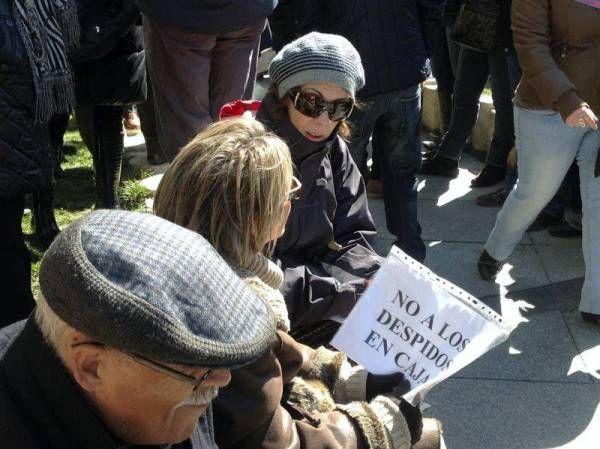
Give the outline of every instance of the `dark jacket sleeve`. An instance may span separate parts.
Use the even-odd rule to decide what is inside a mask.
[[[574,85],[556,63],[551,51],[550,8],[550,0],[521,0],[513,2],[512,8],[512,27],[515,47],[523,72],[523,76],[533,88],[546,107],[550,109],[558,109],[564,119],[586,102],[579,97]]]
[[[266,448],[289,449],[313,448],[318,449],[361,449],[365,447],[360,431],[345,413],[335,410],[324,413],[311,413],[292,407],[284,407],[281,403],[286,383],[302,365],[304,356],[301,350],[296,350],[293,339],[282,332],[278,332],[279,339],[270,352],[249,366],[232,371],[232,379],[229,385],[223,389],[213,403],[215,429],[217,444],[222,449],[261,449]]]

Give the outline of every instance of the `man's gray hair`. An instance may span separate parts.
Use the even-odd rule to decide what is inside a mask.
[[[62,320],[58,316],[50,307],[43,296],[40,294],[37,301],[37,306],[35,312],[35,319],[43,335],[48,343],[58,352],[63,342],[65,331],[68,325]]]

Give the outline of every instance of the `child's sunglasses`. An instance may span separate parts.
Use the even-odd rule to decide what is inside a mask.
[[[349,117],[353,109],[355,103],[352,98],[345,98],[336,100],[332,102],[325,101],[319,94],[311,92],[304,92],[298,89],[290,90],[289,95],[294,106],[297,111],[306,116],[313,118],[319,117],[322,113],[326,111],[331,121],[340,121]]]

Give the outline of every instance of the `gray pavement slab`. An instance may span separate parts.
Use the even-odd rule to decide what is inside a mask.
[[[456,374],[455,377],[468,378],[541,381],[580,383],[595,383],[594,378],[588,374],[588,370],[570,371],[571,366],[585,366],[568,326],[560,312],[529,315],[524,314],[530,321],[521,324],[511,335],[508,340],[483,356]],[[595,338],[595,345],[600,344],[600,333]],[[594,339],[590,338],[586,342],[593,343]]]
[[[594,449],[599,447],[598,430],[600,426],[600,385],[574,383],[465,379],[451,378],[439,385],[427,396],[426,401],[432,405],[425,415],[434,416],[442,421],[444,428],[444,438],[449,449]]]
[[[504,296],[514,301],[522,301],[534,307],[527,312],[527,317],[536,314],[542,314],[550,312],[560,312],[565,314],[577,310],[579,302],[583,278],[578,278],[567,281],[551,284],[533,287],[528,289],[510,291]],[[500,310],[500,295],[488,296],[479,299],[491,306],[496,310]]]
[[[418,176],[417,190],[421,199],[439,199],[442,204],[455,199],[469,201],[475,201],[476,197],[482,194],[493,192],[502,187],[502,183],[490,187],[474,189],[470,186],[470,182],[475,176],[474,172],[460,168],[458,177],[454,179],[450,179],[436,176]]]
[[[545,245],[541,246],[536,245],[536,250],[551,282],[559,282],[584,276],[585,272],[585,265],[580,247],[554,246]]]
[[[157,189],[163,176],[163,174],[155,174],[140,181],[140,184],[155,193]]]
[[[387,256],[391,247],[395,240],[396,239],[390,238],[386,239],[382,238],[376,238],[373,244],[373,247],[376,252],[382,256]]]
[[[485,281],[480,278],[477,270],[476,263],[483,247],[481,243],[447,242],[428,242],[427,255],[425,264],[437,274],[449,280],[477,297],[481,297],[501,294],[504,287],[510,291],[521,290],[550,283],[538,255],[533,246],[518,246],[510,259],[510,263],[506,264],[495,282]]]
[[[419,200],[419,218],[422,228],[422,238],[426,240],[437,240],[457,242],[476,242],[485,243],[495,223],[497,210],[493,208],[481,208],[472,201],[453,201],[441,206],[434,200]],[[531,244],[528,234],[524,234],[521,244]]]
[[[573,338],[575,346],[580,354],[579,358],[574,360],[573,364],[570,368],[569,373],[586,373],[594,379],[598,383],[600,383],[600,326],[583,322],[583,321],[578,311],[574,311],[564,314],[564,320]]]
[[[467,201],[455,200],[440,206],[436,200],[427,199],[419,197],[418,208],[418,215],[422,230],[422,239],[427,240],[437,240],[457,242],[474,242],[485,243],[495,223],[498,208],[485,208],[477,206],[474,201]],[[396,239],[393,235],[388,232],[385,223],[385,209],[383,199],[369,197],[369,207],[377,227],[379,237],[385,239]],[[527,232],[521,241],[520,245],[532,245],[532,240]]]
[[[581,237],[565,238],[560,238],[554,237],[549,234],[547,230],[541,231],[528,233],[530,238],[534,245],[539,246],[558,246],[563,247],[576,248],[581,249]]]

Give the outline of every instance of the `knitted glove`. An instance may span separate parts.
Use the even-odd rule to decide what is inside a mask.
[[[347,414],[359,428],[369,449],[411,449],[411,436],[407,425],[402,413],[400,413],[397,400],[383,396],[379,396],[369,403],[358,401],[347,404],[337,404],[337,409]]]
[[[411,389],[410,383],[401,372],[387,375],[380,375],[368,374],[366,381],[366,397],[368,401],[379,395],[391,395],[399,399],[400,398]]]
[[[392,444],[393,449],[399,449],[410,448],[412,444],[412,434],[407,422],[399,409],[397,400],[384,396],[378,396],[369,403],[370,407],[388,431]]]
[[[341,366],[334,386],[333,393],[335,399],[337,403],[348,403],[354,401],[364,401],[370,399],[377,394],[369,396],[368,391],[368,379],[370,375],[365,368],[360,365],[352,366],[348,361],[344,361]]]

